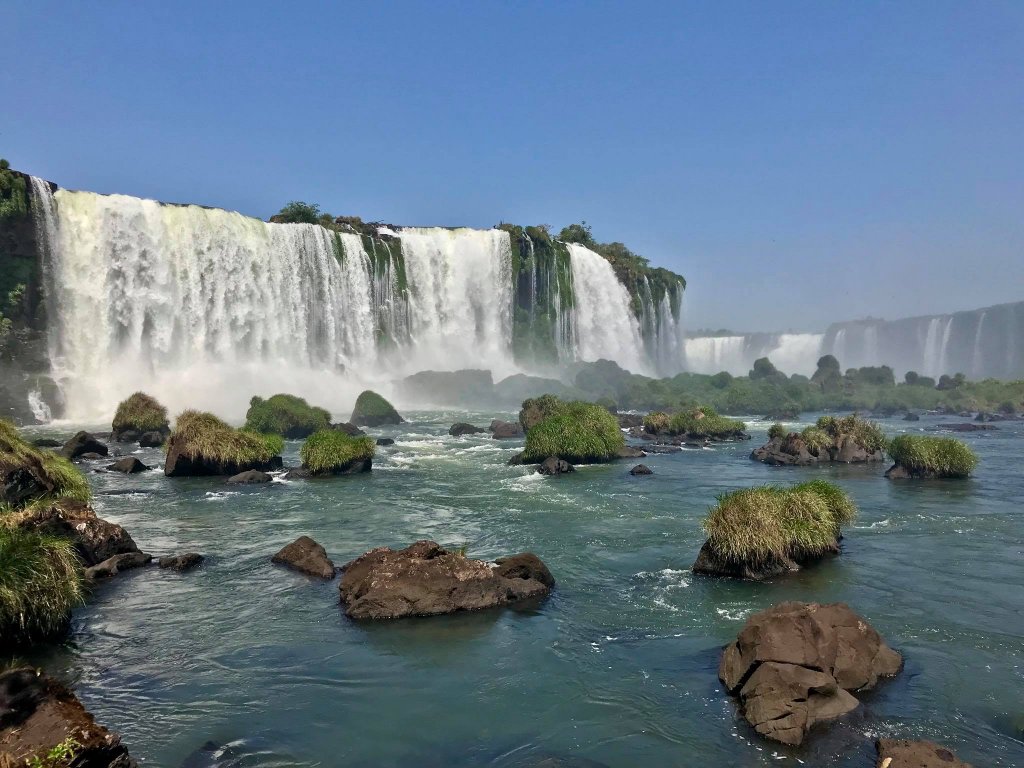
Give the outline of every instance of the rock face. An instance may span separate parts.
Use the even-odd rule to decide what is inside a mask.
[[[646,475],[651,475],[654,473],[650,468],[643,464],[639,464],[630,469],[630,474],[635,476]]]
[[[751,453],[751,459],[772,465],[808,466],[820,463],[838,462],[843,463],[858,463],[884,461],[885,456],[882,450],[871,452],[859,444],[849,435],[840,435],[833,446],[818,448],[808,445],[798,433],[791,433],[785,436],[773,438],[765,444]]]
[[[30,765],[37,759],[46,766],[59,764],[47,760],[48,753],[55,747],[70,738],[77,742],[72,762],[61,762],[60,765],[73,765],[77,768],[137,768],[137,764],[120,741],[120,737],[97,724],[70,690],[55,680],[28,668],[20,668],[0,674],[0,764],[16,766]]]
[[[833,719],[854,710],[860,704],[850,692],[871,690],[881,679],[896,675],[902,667],[902,656],[887,645],[873,628],[844,604],[823,605],[787,601],[750,617],[735,641],[726,647],[719,668],[719,677],[729,693],[739,697],[742,713],[760,735],[784,743],[798,746],[816,723]]]
[[[125,457],[115,462],[107,467],[107,471],[113,471],[128,474],[134,474],[146,471],[150,468],[135,457]]]
[[[522,437],[524,434],[522,426],[519,422],[508,422],[496,419],[491,422],[489,429],[494,439],[513,439]]]
[[[108,453],[108,447],[102,443],[89,433],[84,431],[79,431],[70,439],[64,445],[61,450],[61,455],[68,459],[72,460],[88,453],[93,453],[105,457]]]
[[[180,445],[172,435],[166,458],[164,471],[166,476],[171,477],[223,475],[232,476],[250,470],[257,470],[265,472],[281,469],[283,465],[281,457],[276,456],[267,461],[248,462],[241,464],[232,461],[224,462],[201,456],[193,458],[185,454],[185,446]]]
[[[927,741],[914,741],[890,739],[880,739],[875,743],[878,754],[877,768],[973,768],[971,765],[960,760],[948,749]]]
[[[229,477],[226,482],[230,484],[260,484],[272,482],[272,477],[267,473],[256,470],[249,470]]]
[[[575,468],[572,464],[557,457],[547,457],[538,467],[537,472],[543,475],[556,475],[574,472]]]
[[[203,562],[204,557],[197,553],[184,553],[179,555],[162,557],[158,562],[159,568],[173,570],[179,572],[184,572],[196,567]]]
[[[465,422],[459,422],[451,426],[449,430],[449,435],[457,437],[461,435],[483,433],[487,431],[487,430]]]
[[[340,585],[341,601],[347,616],[354,619],[389,619],[413,616],[428,616],[483,609],[547,595],[556,582],[541,560],[532,554],[526,553],[499,559],[493,564],[448,551],[433,541],[422,540],[400,551],[384,547],[374,549],[345,565]]]
[[[37,508],[18,522],[19,527],[50,535],[64,536],[72,539],[85,566],[96,566],[116,555],[140,552],[132,538],[123,527],[99,518],[88,504],[67,499],[62,499]]]
[[[286,566],[312,576],[328,579],[332,579],[335,574],[335,567],[333,563],[327,556],[325,549],[313,539],[307,536],[301,536],[295,541],[285,547],[272,557],[272,562]]]

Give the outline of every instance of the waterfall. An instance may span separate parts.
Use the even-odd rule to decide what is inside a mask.
[[[29,392],[28,397],[28,405],[36,421],[43,424],[49,423],[52,419],[52,414],[49,406],[46,402],[40,390],[36,389]]]
[[[735,375],[746,375],[752,363],[752,359],[748,361],[745,354],[745,337],[741,335],[732,336],[698,337],[686,339],[684,346],[688,370],[695,373],[710,374],[726,371]]]
[[[643,355],[643,343],[639,321],[632,311],[629,293],[616,277],[611,264],[597,253],[577,244],[568,244],[572,272],[574,304],[572,312],[573,334],[573,355],[575,359],[589,361],[603,358],[613,360],[634,373],[647,373],[649,369]]]
[[[978,319],[976,327],[974,341],[971,354],[971,364],[970,373],[972,378],[981,378],[983,374],[982,346],[983,336],[983,330],[986,317],[988,313],[983,311]]]

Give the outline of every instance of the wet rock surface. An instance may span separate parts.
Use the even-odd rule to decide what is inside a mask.
[[[148,565],[152,560],[152,556],[142,552],[129,552],[113,556],[94,566],[85,569],[84,575],[86,580],[92,581],[112,577],[124,571],[134,569]]]
[[[65,458],[72,460],[82,457],[87,454],[96,454],[97,457],[102,457],[108,455],[108,447],[91,434],[84,431],[79,431],[65,443],[60,452]]]
[[[551,476],[575,472],[575,467],[570,463],[557,457],[548,457],[538,466],[537,473]]]
[[[17,523],[20,527],[46,534],[67,537],[73,540],[84,565],[88,567],[98,565],[116,555],[140,552],[134,541],[123,527],[99,518],[87,503],[63,499],[46,505],[41,505],[19,519]]]
[[[239,473],[228,478],[226,482],[230,484],[247,484],[247,485],[268,483],[272,482],[272,476],[266,473],[258,470],[247,470],[247,471]]]
[[[293,542],[282,549],[271,558],[272,563],[283,565],[311,576],[327,579],[332,579],[335,574],[335,565],[327,556],[326,551],[319,543],[307,536],[301,536]]]
[[[873,689],[883,678],[894,676],[902,668],[902,656],[888,646],[871,626],[842,603],[824,605],[787,601],[751,616],[735,641],[726,647],[719,668],[719,677],[729,693],[739,698],[742,713],[758,733],[767,738],[791,745],[800,745],[815,724],[833,719],[856,709],[860,704],[851,693]]]
[[[459,553],[448,551],[433,541],[421,540],[400,551],[385,547],[373,549],[345,565],[339,589],[346,615],[355,619],[389,619],[416,616],[429,616],[489,608],[547,595],[555,583],[550,571],[536,555],[525,553],[499,559],[493,563],[468,558]]]
[[[192,569],[200,565],[205,559],[201,554],[195,553],[183,553],[183,554],[161,557],[158,562],[159,568],[180,572],[184,572]]]
[[[644,464],[639,464],[630,469],[630,474],[634,476],[639,476],[652,475],[654,471]]]
[[[974,768],[971,765],[958,759],[952,751],[931,742],[890,739],[880,739],[875,743],[878,754],[877,768]]]
[[[883,451],[871,451],[862,446],[850,435],[840,435],[833,446],[816,448],[810,445],[796,432],[784,436],[771,439],[764,445],[751,452],[751,459],[775,466],[807,466],[823,463],[860,463],[884,461],[885,455]]]
[[[523,437],[524,433],[522,425],[518,422],[509,422],[495,419],[491,422],[489,429],[494,439],[513,439]]]
[[[151,469],[135,457],[131,456],[120,459],[112,464],[107,466],[107,471],[119,472],[127,474],[133,474],[143,472]]]
[[[469,423],[461,422],[452,425],[449,430],[449,435],[456,437],[471,434],[485,433],[487,430]]]

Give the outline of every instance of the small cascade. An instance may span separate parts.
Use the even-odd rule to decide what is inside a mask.
[[[52,415],[50,407],[46,402],[40,390],[36,389],[29,392],[28,397],[28,405],[35,419],[38,423],[45,424],[52,421]]]
[[[986,311],[982,311],[977,321],[973,345],[971,353],[971,361],[970,374],[971,378],[982,378],[984,374],[983,363],[983,335],[985,320],[988,313]]]

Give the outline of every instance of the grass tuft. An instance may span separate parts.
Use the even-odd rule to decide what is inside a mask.
[[[584,402],[562,402],[554,412],[528,430],[525,443],[524,463],[537,463],[553,455],[572,463],[591,463],[607,461],[616,457],[626,443],[616,418],[600,405]]]
[[[156,431],[165,431],[169,429],[169,425],[167,409],[154,398],[142,392],[136,392],[119,403],[112,424],[112,428],[115,433],[128,429],[135,429],[143,432]]]
[[[744,422],[720,416],[716,411],[709,407],[702,407],[674,414],[670,419],[668,430],[673,435],[686,434],[694,437],[719,438],[729,437],[744,430],[746,426]]]
[[[342,469],[354,462],[372,459],[375,454],[375,443],[372,438],[364,436],[360,437],[351,436],[340,430],[325,429],[316,432],[306,439],[300,451],[302,466],[315,474],[327,473]]]
[[[252,397],[246,416],[245,430],[253,432],[278,434],[290,437],[304,437],[318,430],[328,428],[330,424],[330,413],[325,409],[309,405],[305,399],[287,394],[276,394],[267,399]]]
[[[91,498],[91,489],[85,477],[70,461],[51,451],[39,450],[23,439],[17,428],[9,422],[0,419],[0,466],[23,466],[33,470],[45,484],[51,486],[52,490],[37,496],[25,499],[24,504],[61,498],[69,498],[85,502]]]
[[[768,439],[771,440],[788,436],[788,429],[782,423],[774,423],[768,430]]]
[[[46,536],[14,527],[0,526],[0,644],[13,645],[50,636],[60,631],[66,624],[72,609],[82,601],[81,567],[72,542],[64,538]]]
[[[185,455],[194,460],[201,458],[222,463],[249,464],[267,462],[283,450],[283,438],[278,435],[266,435],[234,429],[211,413],[187,410],[178,415],[171,438],[182,450]]]
[[[974,452],[963,442],[953,438],[919,435],[899,435],[889,443],[888,451],[895,463],[914,473],[933,473],[939,477],[954,478],[966,477],[977,467],[978,459]]]
[[[876,423],[866,420],[855,414],[840,418],[825,416],[819,418],[816,427],[829,435],[834,440],[844,434],[853,436],[856,443],[872,453],[887,448],[888,441],[885,435]]]

